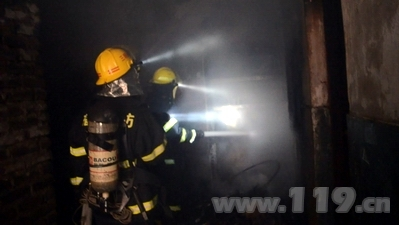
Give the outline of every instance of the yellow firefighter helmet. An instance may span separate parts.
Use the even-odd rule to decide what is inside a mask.
[[[97,74],[99,78],[96,83],[96,85],[102,85],[113,81],[119,78],[128,72],[134,62],[132,58],[128,54],[125,50],[118,48],[108,48],[101,52],[98,56],[95,63],[95,67]]]
[[[152,83],[159,84],[170,84],[174,81],[177,82],[176,79],[176,75],[170,68],[166,67],[161,67],[155,72],[151,81]]]

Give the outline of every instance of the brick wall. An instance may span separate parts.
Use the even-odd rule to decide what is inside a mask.
[[[56,207],[53,175],[52,156],[50,148],[49,131],[45,85],[40,60],[38,34],[38,27],[40,23],[39,10],[35,4],[18,1],[1,1],[0,7],[0,145],[0,224],[53,224],[56,219]]]

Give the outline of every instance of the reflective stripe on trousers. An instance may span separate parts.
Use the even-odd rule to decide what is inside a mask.
[[[157,203],[157,200],[158,196],[155,196],[152,200],[145,202],[142,203],[145,209],[145,211],[149,211],[153,209],[153,207],[154,209]],[[140,214],[141,212],[138,205],[134,205],[132,206],[128,206],[128,207],[132,212],[132,214]]]

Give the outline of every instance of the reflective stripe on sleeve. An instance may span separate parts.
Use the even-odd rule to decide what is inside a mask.
[[[196,133],[195,129],[193,129],[191,130],[192,136],[189,141],[191,143],[193,143],[194,142],[196,137]]]
[[[173,118],[171,118],[168,122],[167,121],[163,127],[164,131],[167,132],[178,122],[177,119]]]
[[[187,133],[187,132],[185,128],[182,128],[181,136],[180,140],[180,144],[181,143],[186,141]]]
[[[76,148],[70,147],[70,154],[73,156],[78,157],[82,156],[87,155],[84,147],[80,147]]]
[[[153,152],[148,155],[142,157],[142,159],[144,162],[148,162],[154,160],[155,158],[163,153],[165,149],[165,147],[164,143],[160,145],[153,150]]]
[[[83,177],[73,177],[75,178],[70,178],[70,183],[75,186],[77,186],[83,181]]]
[[[145,202],[142,203],[145,209],[145,211],[149,211],[155,207],[157,203],[157,196],[155,196],[152,200]],[[139,205],[134,205],[132,206],[128,206],[128,207],[132,212],[132,214],[140,214],[141,212],[138,206]]]

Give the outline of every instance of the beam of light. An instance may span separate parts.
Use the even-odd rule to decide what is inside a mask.
[[[215,108],[216,111],[219,111],[219,115],[218,116],[220,121],[224,123],[226,125],[232,127],[236,127],[239,122],[241,119],[242,118],[240,110],[241,106],[230,105],[227,105],[223,106]]]
[[[239,131],[204,131],[204,137],[218,137],[235,136],[246,136],[253,135],[249,132]]]
[[[207,121],[206,114],[202,113],[189,113],[181,114],[171,113],[170,116],[177,119],[179,121],[192,121],[196,122],[201,121]]]
[[[194,41],[183,44],[183,45],[175,50],[173,50],[154,56],[142,61],[143,63],[144,64],[156,62],[165,59],[169,59],[175,56],[175,55],[182,56],[189,54],[191,54],[201,52],[207,49],[211,49],[218,45],[220,43],[219,40],[221,39],[215,36],[209,36],[204,38]]]
[[[156,56],[152,57],[142,61],[143,65],[144,64],[155,62],[163,59],[167,59],[171,58],[174,54],[174,51],[169,51],[167,52],[166,52],[162,54],[160,54]]]
[[[178,83],[179,87],[190,89],[198,91],[201,91],[207,93],[217,93],[220,92],[214,89],[198,86],[184,84],[182,83]]]
[[[219,37],[215,36],[208,36],[198,40],[190,42],[184,44],[176,50],[176,53],[179,55],[184,55],[202,51],[213,48],[219,43]]]
[[[194,52],[199,51],[200,51],[202,46],[201,47],[201,43],[200,43],[190,42],[192,43],[188,43],[182,46],[176,50],[177,54],[179,55],[183,55]]]
[[[242,122],[242,114],[241,110],[242,106],[232,105],[226,105],[218,107],[217,107],[212,111],[211,111],[204,113],[199,113],[177,114],[170,114],[170,116],[175,118],[180,121],[206,121],[210,122],[217,121],[222,123],[230,127],[235,127]]]

